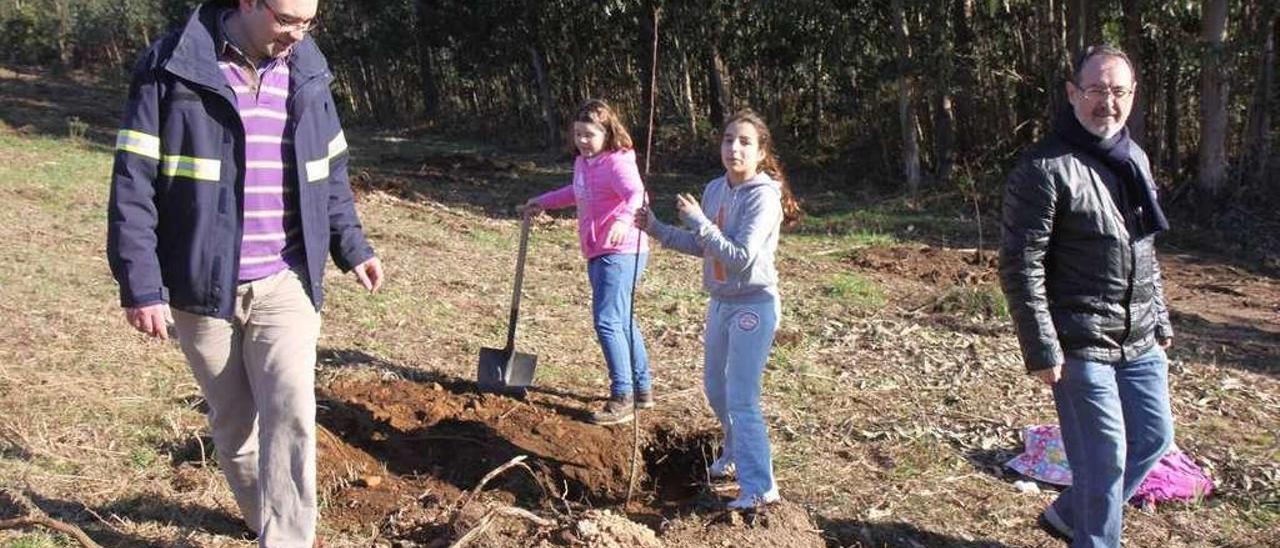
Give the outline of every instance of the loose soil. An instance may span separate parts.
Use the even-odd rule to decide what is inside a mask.
[[[529,545],[539,542],[566,545],[615,546],[719,545],[708,540],[780,546],[823,546],[823,542],[804,509],[786,502],[745,516],[721,508],[733,493],[731,485],[707,483],[704,471],[713,446],[712,432],[676,432],[668,419],[643,431],[635,503],[624,509],[633,437],[631,425],[595,426],[569,414],[556,397],[534,393],[523,399],[473,392],[466,384],[353,378],[334,381],[321,391],[319,470],[321,489],[329,502],[324,515],[333,528],[346,532],[371,532],[429,544],[464,532],[482,518],[479,507],[512,506],[558,516],[554,528],[524,528],[518,521],[490,531],[485,541],[494,546]],[[462,516],[452,531],[447,527],[460,501],[489,472],[518,455],[528,455],[527,468],[514,468],[486,483],[484,494]]]

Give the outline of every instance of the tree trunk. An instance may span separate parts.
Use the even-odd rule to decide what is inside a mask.
[[[71,10],[66,0],[57,0],[53,6],[56,18],[56,26],[55,30],[56,36],[55,42],[57,47],[58,59],[56,67],[58,71],[70,68],[73,60],[72,34],[74,31]]]
[[[1247,128],[1245,134],[1243,172],[1246,181],[1251,184],[1260,184],[1265,176],[1271,149],[1271,110],[1274,105],[1275,65],[1276,61],[1275,42],[1276,20],[1273,3],[1264,3],[1257,25],[1256,39],[1259,47],[1257,56],[1258,72],[1250,108]]]
[[[937,177],[939,181],[949,181],[954,167],[954,134],[955,118],[951,94],[944,90],[937,94],[937,102],[935,116],[935,155],[937,163]]]
[[[1073,63],[1082,54],[1087,47],[1098,44],[1101,39],[1101,30],[1098,11],[1092,0],[1066,0],[1067,55]]]
[[[527,101],[527,95],[524,91],[523,80],[517,71],[508,69],[506,76],[506,87],[511,98],[511,102],[514,106],[513,119],[523,124],[526,120],[532,120],[535,116],[529,112],[529,103],[532,101]]]
[[[681,94],[687,118],[690,138],[696,141],[698,137],[698,113],[693,91],[690,60],[687,49],[680,44],[677,34],[672,36],[676,47],[680,51],[682,72],[681,77]]]
[[[708,83],[710,110],[710,120],[715,129],[723,126],[730,106],[729,95],[730,91],[725,72],[725,65],[720,53],[718,45],[713,43],[710,47],[707,63]]]
[[[560,142],[559,117],[556,105],[552,93],[546,66],[546,60],[542,51],[535,46],[531,45],[529,51],[541,108],[541,113],[545,129],[545,142],[549,148],[555,148],[559,146]]]
[[[1065,84],[1072,75],[1073,51],[1071,40],[1070,6],[1079,0],[1058,0],[1050,2],[1050,7],[1044,11],[1047,19],[1044,23],[1051,39],[1051,46],[1044,58],[1044,85],[1047,92],[1047,111],[1043,120],[1051,120],[1068,104],[1065,91]]]
[[[916,135],[916,118],[912,104],[911,79],[908,73],[910,53],[903,0],[892,0],[893,22],[897,45],[897,79],[899,95],[899,119],[902,136],[902,153],[903,173],[908,191],[913,194],[918,192],[920,184],[920,170],[919,147]]]
[[[429,118],[433,119],[438,117],[441,109],[440,93],[433,61],[433,54],[429,46],[422,45],[420,55],[420,64],[422,92],[422,97],[425,115]]]
[[[360,75],[361,107],[367,114],[374,114],[373,106],[374,102],[371,95],[372,86],[370,83],[370,79],[364,59],[357,57],[356,60]]]
[[[1066,43],[1068,56],[1073,62],[1084,49],[1086,40],[1084,32],[1086,27],[1085,20],[1085,14],[1088,8],[1088,0],[1066,0],[1066,24],[1067,38]]]
[[[812,92],[812,117],[811,122],[812,132],[811,134],[813,139],[818,142],[823,142],[824,130],[825,123],[824,116],[825,107],[822,87],[823,65],[823,52],[819,51],[815,57],[814,65],[812,71],[812,78],[811,82]]]
[[[1143,62],[1145,58],[1142,16],[1143,0],[1122,0],[1122,7],[1125,29],[1124,48],[1132,63],[1137,91],[1127,123],[1131,138],[1140,145],[1146,145],[1146,116],[1148,99],[1146,90],[1152,79],[1148,77],[1144,78],[1146,70],[1139,74],[1138,70],[1146,66]]]
[[[1165,119],[1164,123],[1166,142],[1164,154],[1164,158],[1166,169],[1175,183],[1181,175],[1181,161],[1179,147],[1179,86],[1180,62],[1176,52],[1168,56],[1168,65],[1166,73],[1164,94],[1165,92],[1166,106],[1164,110]]]
[[[932,87],[934,88],[932,113],[933,139],[933,152],[937,181],[949,182],[954,163],[955,119],[953,96],[953,86],[955,58],[955,47],[948,6],[939,2],[932,12],[935,39],[940,48],[930,59],[934,68],[931,72],[937,75]]]
[[[418,38],[418,56],[423,106],[426,117],[432,119],[438,117],[440,110],[440,93],[438,85],[436,72],[433,61],[433,52],[428,38],[420,32]],[[419,0],[415,6],[417,10],[417,28],[422,31],[428,30],[427,22],[430,8],[428,4],[431,0]]]
[[[977,80],[974,74],[974,43],[975,39],[971,24],[973,13],[973,0],[954,0],[952,8],[952,16],[954,23],[954,52],[952,58],[942,60],[956,68],[954,86],[960,92],[954,97],[953,136],[955,153],[966,159],[972,151],[971,142],[980,141],[980,137],[973,134],[979,129],[974,123],[975,102],[974,98],[978,96]]]
[[[1229,84],[1223,69],[1223,63],[1226,59],[1224,47],[1227,29],[1228,0],[1207,0],[1204,5],[1203,35],[1204,49],[1201,67],[1201,101],[1200,110],[1201,120],[1197,188],[1204,194],[1213,198],[1220,197],[1224,190],[1227,174],[1226,144],[1227,132],[1227,103]]]

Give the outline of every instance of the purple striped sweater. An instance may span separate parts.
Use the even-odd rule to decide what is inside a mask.
[[[292,141],[287,131],[288,113],[286,106],[289,90],[289,67],[286,59],[270,59],[253,68],[233,46],[225,48],[218,65],[237,98],[237,107],[245,132],[245,158],[243,204],[243,232],[240,257],[239,280],[244,282],[263,278],[304,262],[296,184],[296,169]]]

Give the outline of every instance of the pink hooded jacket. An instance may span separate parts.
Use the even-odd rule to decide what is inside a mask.
[[[538,196],[535,201],[545,210],[558,209],[576,205],[581,249],[587,259],[614,253],[635,253],[639,244],[640,254],[649,252],[647,237],[632,224],[636,212],[644,202],[644,187],[637,168],[634,151],[629,148],[600,154],[589,159],[579,155],[575,160],[572,184]],[[608,246],[607,239],[610,228],[616,220],[628,227],[627,235],[620,246]]]

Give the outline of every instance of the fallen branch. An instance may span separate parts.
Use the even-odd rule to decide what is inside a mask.
[[[491,509],[491,512],[495,512],[503,516],[519,518],[529,521],[541,527],[550,527],[556,525],[555,521],[543,518],[521,508],[510,506],[502,506]]]
[[[481,480],[468,494],[463,501],[455,511],[448,524],[448,529],[452,531],[456,522],[462,514],[464,510],[485,485],[495,477],[510,468],[518,466],[523,468],[536,478],[536,476],[530,468],[523,463],[528,455],[519,455],[507,462],[486,474]]]
[[[38,525],[71,536],[86,548],[103,548],[86,535],[79,527],[51,518],[45,515],[30,515],[12,519],[0,520],[0,530],[22,528]]]
[[[542,527],[554,526],[555,522],[538,516],[526,510],[510,506],[500,506],[491,508],[485,513],[476,525],[456,541],[449,546],[453,548],[461,548],[474,540],[486,531],[499,515],[524,519]],[[528,455],[519,455],[486,474],[481,480],[468,494],[455,511],[447,526],[448,531],[455,531],[455,524],[466,508],[488,482],[508,469],[515,467],[523,468],[536,478],[531,469],[523,462]]]
[[[491,524],[497,514],[492,510],[483,516],[478,524],[455,542],[449,545],[452,548],[462,548],[484,532]]]
[[[492,508],[483,516],[478,524],[451,545],[450,548],[462,548],[480,536],[496,519],[499,515],[524,519],[542,527],[550,527],[555,525],[554,521],[542,518],[526,510],[510,506],[500,506]]]
[[[42,512],[23,495],[6,489],[0,489],[0,500],[6,500],[26,514],[14,518],[0,519],[0,530],[24,528],[34,526],[41,526],[64,534],[73,538],[86,548],[103,548],[78,527],[52,518]]]

